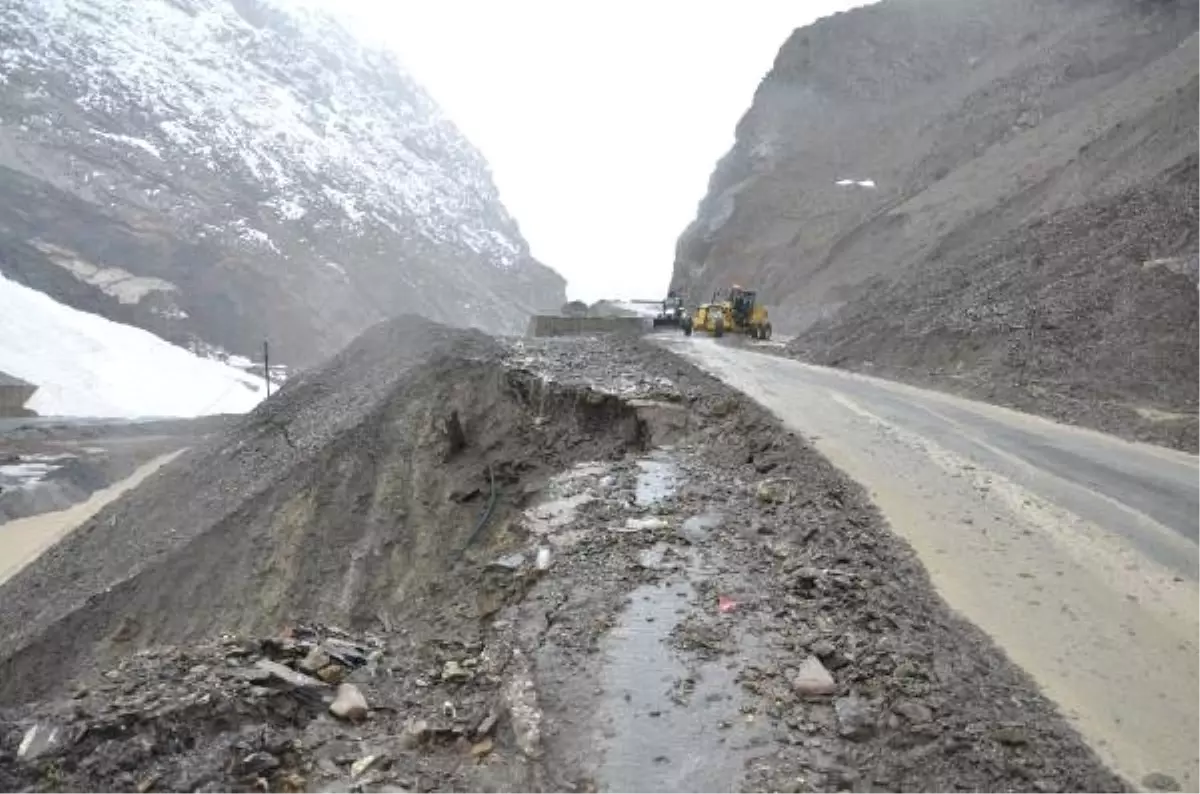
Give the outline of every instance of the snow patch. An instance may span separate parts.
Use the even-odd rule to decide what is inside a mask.
[[[39,292],[0,276],[0,369],[39,387],[27,405],[42,415],[110,417],[183,417],[248,411],[266,396],[264,381],[221,363],[205,360],[146,331],[68,307]]]
[[[91,131],[95,136],[106,139],[125,144],[132,147],[140,149],[150,154],[156,158],[163,159],[160,150],[153,144],[146,140],[124,135],[107,133],[100,130],[92,129]]]

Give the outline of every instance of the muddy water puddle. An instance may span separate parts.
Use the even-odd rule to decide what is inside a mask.
[[[662,452],[637,461],[638,473],[635,490],[635,503],[638,507],[650,508],[664,504],[673,498],[677,491],[682,477],[677,465]]]
[[[630,594],[631,602],[603,643],[606,662],[599,679],[603,694],[598,708],[601,757],[595,779],[601,791],[705,791],[738,790],[746,763],[766,739],[767,725],[741,713],[743,691],[735,681],[737,666],[727,659],[688,665],[669,644],[670,635],[696,601],[696,591],[683,572],[656,584],[640,586]]]

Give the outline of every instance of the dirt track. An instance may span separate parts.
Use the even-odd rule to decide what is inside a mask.
[[[1046,689],[1101,754],[1133,781],[1155,772],[1171,774],[1186,790],[1197,783],[1197,491],[1196,457],[1119,440],[991,406],[697,339],[662,338],[674,348],[771,409],[793,428],[814,439],[818,449],[868,489],[894,529],[912,544],[949,603],[992,635]]]

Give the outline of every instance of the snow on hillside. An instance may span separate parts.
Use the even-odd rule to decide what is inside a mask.
[[[497,267],[508,268],[528,252],[513,220],[504,212],[486,162],[387,52],[365,48],[330,17],[303,6],[269,0],[25,0],[0,9],[0,46],[1,84],[9,73],[68,74],[78,89],[77,109],[101,117],[145,119],[126,135],[91,129],[90,136],[111,141],[158,161],[184,163],[191,157],[208,168],[241,172],[258,185],[279,222],[297,222],[311,211],[332,208],[344,228],[357,228],[369,220],[394,228],[411,218],[430,239],[455,243],[487,256]],[[248,242],[273,247],[269,235],[256,228],[241,233]],[[92,187],[103,189],[114,176],[98,172]]]
[[[248,411],[265,397],[265,382],[224,364],[203,359],[146,331],[118,323],[62,305],[46,295],[0,276],[0,369],[40,387],[27,406],[43,415],[123,417],[190,416]]]

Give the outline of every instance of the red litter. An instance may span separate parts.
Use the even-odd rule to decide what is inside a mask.
[[[737,602],[726,596],[719,596],[718,601],[718,610],[722,613],[728,613],[734,610],[737,606]]]

